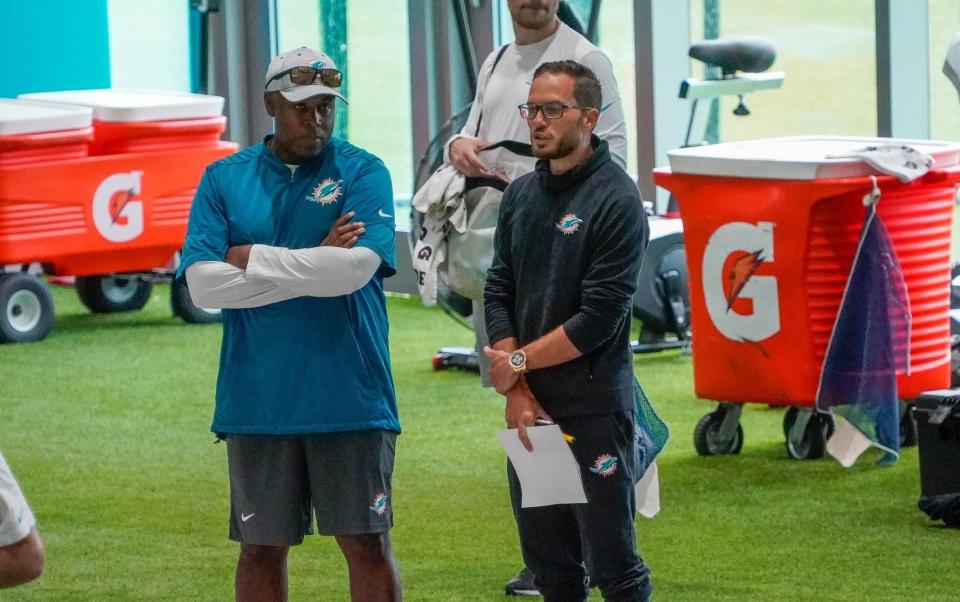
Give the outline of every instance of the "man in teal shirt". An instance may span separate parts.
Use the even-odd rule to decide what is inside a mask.
[[[266,71],[265,106],[275,121],[275,134],[256,145],[208,166],[193,203],[180,269],[198,306],[223,308],[223,338],[212,431],[226,440],[231,488],[230,537],[242,544],[235,583],[237,600],[285,600],[288,546],[299,544],[311,528],[311,509],[321,534],[334,535],[347,561],[353,600],[399,600],[400,583],[388,536],[392,521],[391,483],[396,435],[400,432],[387,342],[388,328],[382,281],[396,271],[392,188],[388,171],[378,158],[331,135],[341,74],[329,56],[305,47],[276,56]]]

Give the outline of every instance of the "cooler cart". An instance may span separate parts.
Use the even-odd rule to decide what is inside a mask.
[[[53,305],[45,285],[31,274],[30,266],[42,266],[42,272],[54,276],[76,275],[76,288],[81,301],[94,312],[139,310],[146,303],[155,281],[170,281],[184,237],[193,196],[206,165],[236,151],[237,145],[219,139],[225,127],[221,98],[203,95],[114,90],[88,90],[24,95],[0,104],[0,267],[4,273],[0,278],[0,342],[26,342],[42,339],[53,324]],[[171,302],[174,313],[189,322],[218,321],[218,312],[194,307],[183,284],[173,281]]]
[[[699,420],[693,437],[699,455],[739,454],[744,433],[739,422],[743,402],[788,406],[783,425],[789,456],[799,459],[821,458],[833,427],[833,416],[813,411],[821,370],[866,213],[861,199],[871,190],[873,174],[883,194],[877,206],[901,263],[911,308],[910,372],[897,377],[900,399],[913,399],[926,390],[946,388],[950,384],[949,299],[951,233],[957,182],[960,178],[960,143],[844,137],[794,137],[729,143],[670,151],[670,167],[653,170],[656,183],[676,195],[683,220],[690,282],[695,393],[701,398],[720,401],[719,407]],[[831,158],[874,144],[905,143],[936,158],[933,170],[909,185],[879,174],[861,159]]]

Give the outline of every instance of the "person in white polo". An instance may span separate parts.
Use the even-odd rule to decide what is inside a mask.
[[[7,588],[23,584],[38,578],[42,573],[44,565],[44,550],[35,525],[35,519],[13,475],[2,454],[0,454],[0,588]]]

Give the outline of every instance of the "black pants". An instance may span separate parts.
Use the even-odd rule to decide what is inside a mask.
[[[521,488],[513,466],[508,461],[508,477],[512,505],[518,527],[523,560],[535,575],[535,583],[547,602],[585,601],[588,595],[587,579],[600,590],[605,600],[626,601],[647,601],[652,591],[648,568],[637,553],[633,521],[636,508],[634,489],[637,469],[634,451],[634,424],[633,411],[562,418],[556,420],[563,432],[576,438],[570,447],[579,466],[588,503],[521,508]]]

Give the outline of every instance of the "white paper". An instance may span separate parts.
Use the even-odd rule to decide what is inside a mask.
[[[864,435],[847,421],[840,419],[834,433],[827,442],[826,447],[828,453],[832,456],[845,468],[851,467],[856,461],[872,444],[871,440]]]
[[[652,518],[658,514],[660,510],[660,503],[658,469],[655,460],[647,469],[642,477],[635,486],[635,494],[637,506],[637,513],[647,518]]]
[[[533,446],[533,452],[527,451],[520,441],[516,429],[508,429],[497,431],[496,436],[512,463],[520,482],[522,494],[521,507],[526,508],[559,504],[582,503],[587,502],[578,465],[568,444],[567,444],[558,425],[528,427],[527,433]]]

